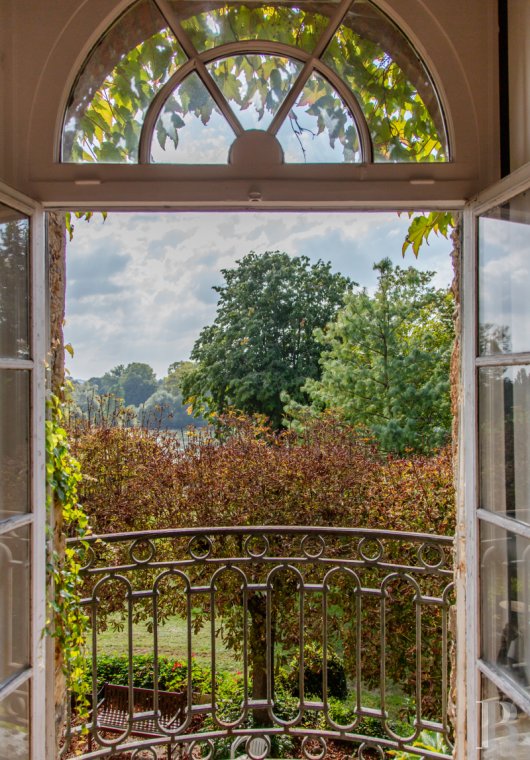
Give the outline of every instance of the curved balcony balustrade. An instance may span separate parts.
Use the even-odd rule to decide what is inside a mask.
[[[448,720],[449,612],[452,601],[452,538],[384,530],[312,527],[222,527],[142,532],[90,537],[83,552],[84,603],[91,617],[92,705],[101,704],[88,721],[90,741],[78,757],[166,757],[233,757],[243,752],[252,759],[283,756],[281,748],[288,746],[287,756],[319,760],[343,749],[345,757],[386,758],[391,750],[406,751],[417,757],[450,758],[450,728]],[[121,629],[128,663],[121,731],[110,732],[103,728],[101,701],[102,674],[97,667],[103,629]],[[161,707],[168,684],[160,685],[161,662],[160,639],[165,620],[180,616],[185,636],[171,655],[187,675],[180,692],[183,707],[170,722]],[[152,689],[139,703],[133,656],[138,653],[137,626],[141,621],[150,633],[152,645]],[[198,695],[193,680],[194,642],[200,629],[210,631],[209,693]],[[227,702],[219,661],[221,650],[232,653],[235,671],[239,670],[237,695]],[[446,749],[442,754],[413,745],[425,730]],[[81,727],[74,712],[68,727],[64,755]],[[156,727],[151,736],[140,735],[146,720]],[[343,693],[340,698],[332,696],[337,687],[337,660]]]

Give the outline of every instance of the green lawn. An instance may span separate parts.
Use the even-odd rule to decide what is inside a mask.
[[[177,617],[170,617],[158,631],[158,654],[185,660],[187,651],[187,633],[185,620]],[[98,633],[98,655],[113,655],[126,654],[128,645],[127,630],[116,631],[109,625],[108,630]],[[192,634],[192,652],[195,656],[198,663],[202,665],[210,665],[210,626],[204,626],[198,634]],[[142,623],[134,626],[133,632],[134,650],[135,655],[153,653],[153,634],[147,630],[147,623]],[[235,672],[242,669],[240,658],[235,658],[224,646],[221,640],[218,636],[216,642],[216,668]],[[88,647],[91,652],[91,632],[88,636]]]
[[[171,617],[159,629],[159,654],[185,661],[187,649],[186,645],[187,633],[185,621],[178,617]],[[98,655],[123,655],[127,653],[127,630],[115,631],[110,627],[98,634]],[[386,707],[392,720],[399,716],[404,719],[403,711],[407,712],[406,707],[413,712],[413,700],[405,698],[400,688],[389,684],[386,700]],[[210,628],[207,624],[198,634],[192,634],[192,652],[198,664],[205,666],[210,666]],[[134,645],[134,655],[153,654],[153,634],[147,630],[147,623],[136,624],[133,629]],[[235,673],[243,669],[240,657],[236,658],[223,646],[221,639],[217,636],[216,666],[218,670],[225,670]],[[378,690],[372,690],[362,687],[362,702],[365,707],[380,708],[380,695]],[[349,697],[353,709],[355,700],[352,692]],[[91,652],[91,633],[88,635],[88,648]]]

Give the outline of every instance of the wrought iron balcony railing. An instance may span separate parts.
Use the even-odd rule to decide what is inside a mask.
[[[449,613],[452,600],[452,538],[386,530],[309,527],[223,527],[143,532],[89,537],[83,570],[84,602],[91,617],[92,707],[87,740],[83,740],[75,713],[68,724],[64,756],[74,740],[78,758],[127,756],[132,758],[181,757],[233,757],[243,752],[252,759],[287,756],[319,760],[327,755],[383,759],[393,750],[419,757],[449,758],[451,733],[448,719]],[[121,701],[113,704],[116,725],[110,731],[104,692],[100,653],[101,635],[107,629],[122,637],[126,666]],[[176,644],[170,655],[185,677],[176,689],[171,683],[166,660],[160,654],[160,636],[166,620],[181,618],[185,643]],[[152,655],[147,691],[137,680],[138,627],[142,622],[149,632]],[[209,663],[201,666],[201,684],[195,683],[194,646],[198,632],[206,627],[210,637]],[[226,677],[218,661],[232,653],[235,676]],[[438,750],[413,745],[427,733]]]

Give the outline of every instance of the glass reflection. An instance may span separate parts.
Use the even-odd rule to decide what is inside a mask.
[[[277,134],[283,149],[286,162],[297,163],[301,162],[316,163],[359,162],[361,158],[357,129],[350,111],[329,83],[321,75],[313,74],[308,80],[301,94]]]
[[[2,582],[0,589],[0,687],[9,679],[29,666],[29,611],[30,607],[29,566],[29,527],[26,527],[0,535],[0,571]]]
[[[21,513],[29,512],[29,413],[30,403],[29,392],[30,388],[29,371],[2,369],[0,373],[0,418],[2,422],[0,429],[0,521]]]
[[[479,455],[480,489],[479,503],[481,507],[530,524],[530,366],[514,366],[510,367],[480,368],[479,373]]]
[[[523,692],[530,694],[530,542],[524,537],[508,532],[501,528],[482,522],[481,528],[482,636],[482,658],[500,670]]]
[[[0,758],[7,760],[29,760],[29,683],[26,682],[8,696],[0,701]],[[39,741],[39,737],[35,737],[35,741]]]
[[[65,117],[62,148],[62,160],[68,162],[124,163],[137,161],[141,128],[148,108],[155,94],[169,79],[186,58],[167,26],[164,19],[151,0],[141,0],[119,18],[94,49],[86,62],[74,87]]]
[[[530,743],[530,717],[523,712],[505,695],[496,688],[494,684],[482,676],[482,695],[481,708],[482,739],[481,743],[483,760],[497,760],[501,759],[518,760],[528,760]]]
[[[493,210],[479,219],[479,260],[478,279],[479,301],[479,353],[483,355],[530,351],[530,339],[529,335],[530,315],[528,292],[528,284],[530,277],[530,195],[526,193]]]
[[[219,110],[204,84],[196,73],[191,73],[168,99],[157,121],[151,148],[151,160],[156,163],[227,164],[229,149],[234,139],[234,133]]]
[[[360,0],[353,4],[331,42],[322,59],[346,82],[357,97],[368,124],[374,148],[374,160],[378,162],[432,162],[448,161],[448,151],[443,114],[435,91],[426,69],[411,44],[389,18],[367,0]]]
[[[8,358],[29,358],[29,351],[29,220],[23,215],[0,203],[0,356]]]
[[[243,40],[270,40],[297,47],[307,52],[311,52],[329,22],[329,14],[334,11],[338,0],[324,3],[314,2],[308,4],[303,2],[272,2],[261,5],[253,5],[249,3],[205,2],[197,1],[191,6],[176,0],[172,0],[171,5],[179,17],[185,31],[199,52],[222,45]],[[194,11],[193,15],[188,15],[191,7]]]
[[[224,58],[208,65],[208,71],[218,86],[245,130],[250,129],[267,129],[274,116],[301,70],[302,64],[287,58],[275,56],[251,54]]]

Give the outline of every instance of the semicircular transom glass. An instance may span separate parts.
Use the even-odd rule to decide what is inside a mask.
[[[331,13],[335,11],[339,0],[331,2],[273,2],[262,4],[247,2],[202,2],[195,4],[201,7],[201,12],[192,12],[193,5],[176,0],[172,0],[171,5],[184,30],[199,53],[224,44],[250,40],[268,40],[296,47],[311,53],[329,23]]]
[[[283,149],[286,163],[352,163],[361,161],[359,138],[355,122],[349,109],[331,85],[320,74],[312,73],[300,95],[277,133],[277,137]]]
[[[150,0],[141,0],[119,18],[92,51],[72,91],[65,116],[62,140],[62,160],[71,162],[136,163],[138,159],[140,133],[146,113],[155,94],[186,59],[184,54],[160,12]]]
[[[136,163],[140,162],[203,164],[228,162],[228,145],[241,130],[261,129],[277,135],[288,163],[447,162],[450,156],[443,112],[429,73],[414,48],[397,26],[370,0],[276,0],[268,3],[255,0],[136,0],[107,31],[89,55],[73,87],[65,114],[62,136],[62,162]]]
[[[196,73],[191,73],[175,90],[166,101],[157,121],[153,135],[151,146],[151,161],[155,163],[215,164],[227,164],[229,151],[234,138],[234,133],[217,106],[204,84]]]
[[[443,117],[438,99],[426,68],[408,40],[392,22],[368,0],[359,0],[353,3],[321,59],[338,74],[356,96],[367,121],[373,144],[374,161],[415,162],[447,161],[448,151]]]

